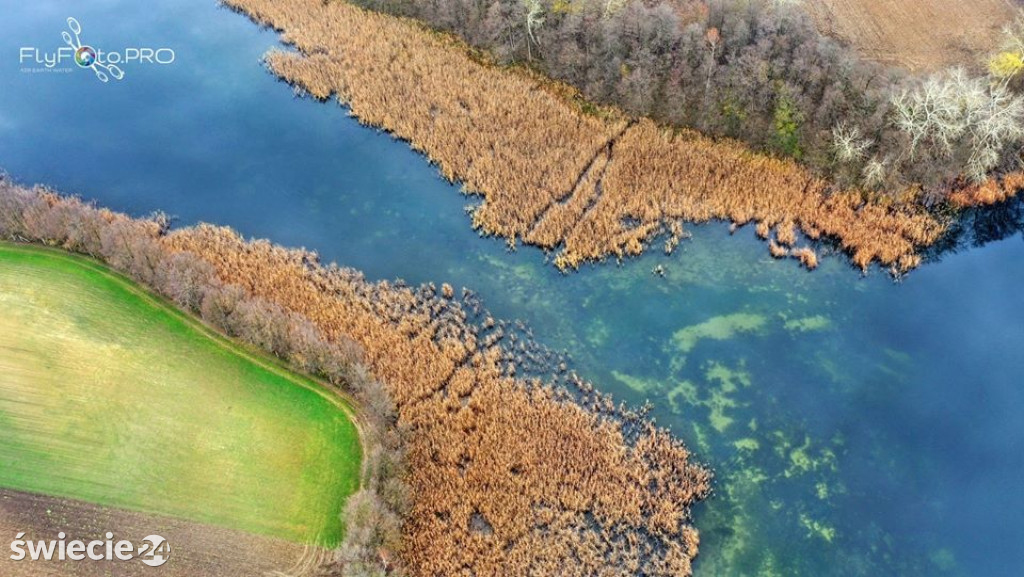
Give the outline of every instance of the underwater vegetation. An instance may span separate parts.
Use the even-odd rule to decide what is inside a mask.
[[[335,372],[350,380],[355,369],[337,366],[319,348],[334,346],[357,355],[389,395],[371,399],[367,412],[387,413],[375,405],[394,403],[396,420],[390,428],[406,439],[407,490],[385,482],[379,489],[384,502],[405,501],[408,508],[399,543],[386,543],[412,575],[457,574],[469,568],[477,575],[536,574],[591,575],[611,567],[634,574],[689,575],[700,538],[690,519],[690,506],[709,495],[711,473],[693,460],[683,443],[642,416],[596,392],[592,384],[577,379],[573,392],[536,379],[517,378],[502,340],[515,337],[494,321],[479,326],[467,320],[475,303],[449,285],[409,287],[402,283],[368,282],[357,271],[321,264],[313,252],[286,249],[264,241],[246,241],[232,230],[205,225],[169,231],[160,219],[136,220],[43,190],[31,190],[0,180],[0,237],[41,243],[99,257],[141,282],[159,284],[182,306],[216,326],[243,327],[245,337],[316,372]],[[273,313],[263,317],[253,307]]]

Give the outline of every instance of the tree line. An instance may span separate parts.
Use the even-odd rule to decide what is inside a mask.
[[[895,193],[914,183],[925,186],[929,201],[941,199],[965,179],[979,183],[990,175],[1019,170],[1024,132],[1024,101],[1021,83],[1024,55],[1024,23],[1008,24],[1003,45],[988,64],[988,74],[971,74],[959,68],[920,78],[858,58],[852,50],[820,33],[800,3],[769,0],[378,0],[352,0],[363,7],[418,19],[434,28],[455,33],[474,46],[487,50],[500,63],[525,65],[579,88],[586,97],[668,125],[697,129],[712,136],[737,138],[764,152],[797,159],[844,187],[852,186]]]
[[[372,376],[363,363],[362,346],[344,337],[328,339],[308,319],[269,300],[254,296],[238,285],[221,282],[214,267],[194,253],[170,250],[159,239],[168,232],[169,220],[161,212],[140,220],[89,205],[74,197],[63,197],[42,189],[28,190],[0,177],[0,240],[41,243],[94,257],[172,301],[177,306],[222,333],[285,361],[294,370],[321,378],[353,398],[359,406],[358,421],[365,465],[360,489],[348,499],[345,510],[339,511],[346,529],[343,544],[335,551],[332,562],[320,570],[326,575],[362,576],[383,575],[391,557],[397,557],[401,548],[401,526],[409,508],[409,490],[404,480],[406,472],[406,430],[398,424],[396,409],[386,389]]]
[[[323,576],[448,575],[470,571],[478,575],[541,574],[578,575],[609,574],[688,575],[700,541],[689,508],[710,493],[711,472],[694,461],[684,444],[639,414],[621,410],[587,383],[576,380],[577,395],[534,377],[515,377],[500,322],[474,324],[452,287],[409,287],[401,282],[368,282],[357,271],[321,263],[314,253],[243,239],[232,230],[205,225],[172,230],[163,215],[134,219],[41,189],[28,189],[0,179],[0,239],[41,243],[93,256],[160,293],[224,333],[283,358],[295,367],[315,374],[353,395],[365,415],[366,473],[362,489],[346,502],[344,541],[319,571]]]
[[[563,270],[608,257],[623,258],[641,253],[658,233],[671,233],[666,250],[681,238],[681,223],[726,219],[737,225],[756,224],[759,236],[769,239],[775,230],[773,255],[794,257],[810,268],[817,262],[799,245],[798,229],[808,237],[835,239],[862,269],[877,261],[899,274],[919,264],[918,250],[940,237],[946,222],[917,202],[917,191],[908,187],[893,195],[866,194],[857,188],[839,190],[794,160],[757,153],[735,139],[712,139],[694,130],[665,128],[646,118],[629,120],[619,109],[594,107],[572,88],[522,68],[506,69],[480,63],[484,56],[449,36],[427,30],[415,21],[365,10],[343,1],[324,4],[313,0],[226,0],[226,4],[246,13],[257,22],[280,29],[297,50],[268,52],[266,63],[275,74],[319,99],[336,95],[362,123],[386,128],[435,161],[444,177],[463,182],[465,192],[482,195],[485,201],[471,210],[474,228],[504,238],[513,247],[519,240],[554,252],[552,262]]]

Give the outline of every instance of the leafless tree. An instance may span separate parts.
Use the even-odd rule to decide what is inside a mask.
[[[24,238],[27,234],[24,215],[29,211],[31,206],[42,202],[37,196],[18,187],[5,178],[0,178],[0,238],[12,240],[20,237]]]
[[[841,123],[832,129],[833,143],[834,152],[838,161],[843,163],[852,162],[859,162],[865,157],[868,151],[874,144],[873,140],[864,137],[859,127],[845,123]]]
[[[545,19],[543,5],[540,0],[522,0],[524,9],[525,21],[525,26],[527,34],[527,41],[528,59],[532,61],[533,57],[532,52],[532,45],[538,45],[537,39],[535,33],[538,28],[544,23]]]
[[[139,282],[152,286],[156,269],[162,257],[162,250],[154,239],[160,227],[152,222],[120,219],[105,227],[100,234],[101,251],[103,258],[115,268],[127,274]]]
[[[605,0],[602,14],[605,19],[608,19],[619,11],[627,4],[628,0]]]
[[[926,154],[963,159],[962,171],[976,181],[984,181],[989,171],[998,165],[1010,147],[1024,140],[1024,99],[1011,93],[1004,82],[990,82],[987,78],[971,77],[960,67],[933,75],[915,88],[905,89],[893,96],[894,123],[910,138],[908,153],[911,159],[921,154]]]
[[[217,286],[214,270],[210,264],[191,253],[182,252],[172,254],[162,260],[158,266],[154,282],[155,287],[184,310],[194,313],[200,312],[201,306],[208,289]]]
[[[232,336],[239,336],[236,326],[235,315],[238,305],[247,297],[240,287],[233,285],[228,285],[220,288],[213,288],[206,290],[200,307],[201,315],[204,321]]]
[[[886,180],[889,174],[889,163],[876,157],[874,157],[867,162],[862,170],[862,181],[865,186],[869,188],[875,188],[881,186]]]

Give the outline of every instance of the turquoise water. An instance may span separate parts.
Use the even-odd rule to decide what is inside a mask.
[[[360,126],[338,106],[300,99],[263,69],[258,59],[278,38],[208,0],[137,3],[95,0],[77,3],[72,14],[57,2],[10,6],[0,21],[0,166],[25,183],[41,182],[135,215],[163,209],[183,225],[203,220],[233,226],[245,234],[317,250],[324,258],[361,269],[370,277],[471,286],[497,316],[524,319],[544,346],[571,352],[574,367],[605,391],[636,405],[650,399],[658,422],[678,433],[717,473],[715,496],[694,511],[702,536],[697,575],[1016,575],[1024,563],[1024,353],[1024,252],[1018,210],[984,222],[985,246],[946,253],[898,284],[877,270],[864,277],[841,257],[826,257],[818,271],[808,274],[791,261],[773,261],[748,227],[731,236],[721,223],[689,228],[694,236],[669,257],[656,250],[639,259],[586,267],[576,275],[560,275],[539,251],[525,246],[509,253],[500,240],[482,239],[471,229],[464,207],[475,202],[441,179],[426,160],[386,134]],[[63,73],[22,73],[18,58],[21,46],[59,47],[68,15],[81,21],[83,39],[101,47],[170,46],[177,52],[173,65],[125,65],[125,79],[102,84],[86,69]],[[657,263],[667,267],[666,279],[650,274]]]

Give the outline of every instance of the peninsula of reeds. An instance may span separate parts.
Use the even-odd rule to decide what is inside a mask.
[[[378,449],[366,450],[368,468],[380,470],[373,493],[350,499],[345,540],[325,574],[355,575],[381,551],[388,551],[386,566],[412,576],[609,575],[689,576],[700,538],[690,519],[690,507],[710,493],[710,471],[693,462],[685,445],[644,418],[615,405],[581,380],[573,393],[544,382],[513,377],[499,322],[470,323],[465,291],[461,300],[452,287],[407,287],[398,283],[370,283],[354,270],[322,265],[314,253],[283,248],[266,241],[247,241],[229,229],[204,225],[169,232],[163,219],[136,220],[40,189],[27,189],[0,178],[0,240],[42,243],[95,257],[173,300],[178,306],[233,337],[266,349],[299,369],[351,388],[367,414],[389,423]],[[396,459],[390,437],[399,437],[405,458]]]
[[[758,226],[759,233],[786,247],[798,242],[796,230],[811,238],[833,238],[863,269],[875,262],[903,271],[919,265],[918,249],[937,241],[945,227],[917,202],[915,191],[881,197],[856,191],[836,191],[797,162],[758,154],[737,141],[711,139],[692,131],[664,128],[647,119],[631,120],[617,110],[590,106],[570,88],[523,70],[489,65],[486,57],[451,37],[431,31],[414,21],[367,11],[342,1],[296,0],[226,0],[226,4],[275,29],[298,51],[271,51],[265,60],[275,73],[321,100],[336,95],[363,123],[387,129],[436,162],[445,178],[464,182],[465,190],[485,198],[473,215],[473,224],[483,232],[557,251],[554,262],[561,268],[574,268],[585,261],[639,254],[655,234],[678,229],[680,221],[699,222],[717,219]]]

